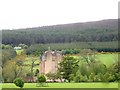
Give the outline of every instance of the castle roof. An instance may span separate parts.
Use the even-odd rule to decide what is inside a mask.
[[[62,55],[62,53],[63,52],[59,51],[54,50],[56,51],[47,50],[49,51],[45,51],[40,58],[41,61],[44,61],[47,56],[48,53],[51,53],[53,55],[51,56]]]

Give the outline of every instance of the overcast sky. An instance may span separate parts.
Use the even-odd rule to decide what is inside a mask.
[[[34,27],[50,25],[62,24],[80,22],[95,21],[105,19],[117,19],[118,17],[118,1],[120,0],[0,0],[0,29],[10,29],[21,28]]]

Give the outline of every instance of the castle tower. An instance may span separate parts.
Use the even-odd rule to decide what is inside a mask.
[[[50,50],[50,47],[48,47],[48,51],[45,51],[41,57],[40,69],[40,73],[44,74],[51,73],[56,73],[57,69],[58,62],[59,63],[62,59],[62,53],[61,55],[60,51],[54,51]]]

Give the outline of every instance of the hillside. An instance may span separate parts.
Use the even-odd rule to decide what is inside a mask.
[[[34,44],[38,44],[55,43],[63,43],[80,42],[92,42],[96,41],[99,42],[114,41],[118,41],[118,20],[116,19],[110,19],[108,20],[94,21],[92,22],[78,23],[64,24],[60,25],[46,26],[42,27],[26,28],[22,29],[6,30],[2,30],[2,41],[4,44],[8,44],[17,45],[20,43],[23,43],[29,45]]]
[[[108,20],[94,21],[89,22],[77,23],[64,24],[56,25],[49,26],[37,27],[30,28],[18,29],[13,29],[16,30],[50,30],[52,29],[63,30],[61,29],[65,30],[63,29],[68,30],[72,30],[70,29],[78,30],[93,29],[97,29],[95,28],[99,29],[97,28],[102,29],[100,28],[105,29],[119,29],[117,28],[118,26],[118,20],[116,19],[108,19]]]

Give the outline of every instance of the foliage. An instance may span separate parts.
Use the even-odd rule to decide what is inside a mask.
[[[76,74],[74,78],[75,83],[76,82],[80,82],[82,77],[82,76],[79,70],[76,72]]]
[[[14,80],[14,84],[19,87],[22,88],[24,87],[24,80],[21,78],[17,78]]]
[[[58,77],[56,77],[56,73],[48,73],[46,74],[47,78],[48,79],[53,80],[55,83],[55,79]]]
[[[22,54],[16,56],[15,61],[16,66],[18,71],[17,76],[18,77],[20,77],[24,75],[23,71],[24,67],[24,63],[25,59],[27,56],[26,57],[25,52],[20,53]]]
[[[70,58],[71,57],[64,58],[64,59],[60,64],[59,72],[61,72],[61,77],[70,81],[79,82],[113,82],[118,81],[120,80],[119,75],[119,62],[116,62],[118,60],[114,60],[115,62],[113,65],[109,66],[107,66],[95,58],[91,60],[90,60],[92,56],[94,57],[97,55],[89,53],[92,51],[89,52],[84,52],[86,53],[82,55],[85,55],[82,57],[87,58],[85,57],[89,58],[87,60],[89,61],[89,65],[88,63],[85,59],[84,61],[81,57],[80,59],[76,66],[77,67],[72,67],[73,65],[69,63],[71,59],[72,59],[73,62],[74,60],[74,58]],[[114,57],[113,59],[115,59]]]
[[[102,73],[103,74],[107,72],[107,68],[105,64],[103,64],[99,61],[96,61],[92,63],[91,64],[89,68],[91,68],[91,72],[92,70],[95,74]]]
[[[95,22],[83,23],[84,24],[79,23],[73,24],[53,26],[38,27],[34,28],[30,28],[15,30],[6,30],[0,31],[2,34],[2,43],[7,45],[8,44],[12,45],[13,46],[20,46],[23,48],[27,49],[27,52],[25,52],[29,55],[30,54],[39,55],[39,54],[44,52],[49,45],[50,44],[51,48],[53,45],[53,50],[54,50],[74,49],[88,48],[95,49],[98,51],[105,51],[109,52],[114,51],[119,51],[117,41],[118,43],[118,33],[117,24],[117,20],[110,20],[106,21],[107,20],[103,21]],[[76,52],[72,52],[68,50],[67,52],[67,50],[63,53],[78,53]],[[31,47],[29,49],[27,46],[27,45]],[[59,48],[58,46],[59,44]],[[84,43],[81,43],[82,42]],[[36,45],[37,44],[39,45]],[[4,48],[4,45],[3,46]]]
[[[78,49],[64,49],[66,50],[62,50],[62,54],[64,55],[69,54],[79,54],[80,52],[80,50]]]
[[[14,60],[9,60],[11,61],[8,61],[5,63],[2,71],[4,82],[13,82],[13,81],[17,76],[18,71]]]
[[[36,63],[38,59],[37,59],[32,56],[28,56],[31,58],[27,61],[29,61],[30,71],[30,72],[32,76],[32,79],[34,75],[34,71],[33,71],[35,66],[39,65],[37,64]],[[38,69],[37,72],[35,74],[37,75],[39,71]]]
[[[36,69],[34,73],[35,73],[35,76],[38,76],[39,73],[39,69]]]
[[[12,49],[14,48],[10,45],[1,44],[2,49]]]
[[[13,82],[13,81],[16,77],[20,77],[25,76],[24,73],[24,61],[26,57],[27,56],[23,53],[24,54],[18,55],[14,58],[13,58],[10,60],[8,60],[4,63],[3,68],[3,72],[4,82]]]
[[[27,73],[26,76],[31,78],[32,76],[33,78],[33,73]]]
[[[29,47],[27,48],[26,53],[28,55],[32,54],[38,56],[44,52],[44,51],[48,50],[48,47],[51,47],[51,50],[58,50],[62,51],[63,54],[79,54],[77,53],[81,52],[82,49],[88,49],[97,50],[93,52],[99,51],[97,52],[107,51],[105,52],[110,52],[117,51],[115,52],[119,51],[118,47],[118,43],[117,41],[111,42],[96,42],[92,41],[94,42],[77,42],[65,43],[67,42],[63,43],[56,43],[42,44],[33,44]],[[91,59],[92,61],[92,58]]]
[[[16,55],[17,55],[15,50],[13,49],[3,49],[2,52],[2,64],[4,65],[7,61],[12,59],[16,57]]]
[[[2,43],[7,44],[19,45],[20,43],[28,45],[37,44],[54,43],[61,43],[82,42],[90,42],[97,41],[101,42],[114,41],[118,41],[118,37],[117,20],[106,20],[104,21],[93,22],[85,23],[80,23],[70,24],[62,25],[48,26],[42,27],[30,28],[15,30],[2,30]]]
[[[58,70],[60,71],[58,72],[61,72],[62,77],[68,80],[69,80],[70,83],[70,74],[75,73],[77,71],[78,67],[78,62],[80,62],[76,59],[72,57],[66,56],[65,56],[63,60],[61,61],[63,62],[60,62]]]
[[[81,59],[85,60],[88,64],[89,66],[91,62],[95,62],[96,56],[97,51],[96,51],[89,49],[83,49],[82,51],[81,49],[80,56],[81,54]]]
[[[56,50],[58,48],[64,52],[68,52],[65,54],[74,54],[74,51],[80,50],[80,56],[76,56],[80,58],[75,57],[71,55],[64,55],[63,59],[65,59],[59,64],[58,68],[58,72],[53,74],[49,74],[48,77],[49,79],[53,79],[54,80],[59,78],[60,79],[65,79],[69,81],[78,82],[116,82],[120,81],[120,75],[119,71],[120,69],[118,60],[117,56],[114,55],[116,54],[108,54],[110,55],[106,57],[104,56],[107,55],[103,53],[99,54],[95,54],[98,52],[88,49],[80,49],[76,47],[76,49],[74,49],[74,44],[71,43],[69,46],[68,42],[65,46],[65,44],[60,44],[59,43],[59,47],[55,45],[58,45],[58,44],[50,44],[40,45],[41,46],[40,48],[39,45],[34,45],[36,46],[37,47],[31,46],[27,49],[27,50],[32,47],[34,49],[40,51],[38,50],[42,50],[39,52],[46,50],[49,45],[51,45],[52,50]],[[27,56],[30,58],[27,58],[25,52],[21,53],[21,54],[16,56],[16,52],[12,49],[14,48],[9,49],[5,49],[5,47],[2,52],[3,52],[3,63],[2,67],[3,71],[2,73],[4,78],[4,82],[13,82],[14,79],[18,77],[26,77],[26,73],[28,78],[29,77],[38,76],[39,70],[34,71],[34,67],[38,65],[38,63],[36,63],[37,59],[32,56]],[[111,64],[107,66],[107,65],[102,62],[96,57],[97,55],[104,61],[110,62],[110,58],[115,62],[112,65]],[[38,52],[34,54],[37,55],[40,53]],[[82,43],[81,47],[82,45],[86,46]],[[78,43],[79,45],[80,47],[80,43]],[[24,67],[26,68],[24,71]],[[33,52],[30,53],[33,54]],[[77,55],[79,55],[78,53]],[[83,57],[81,58],[79,57]],[[107,57],[111,57],[109,58]],[[89,61],[89,65],[88,63]],[[66,48],[68,49],[65,49]],[[103,59],[104,58],[106,59]]]
[[[41,75],[37,77],[37,81],[40,83],[42,83],[46,82],[46,79],[44,75]]]
[[[27,49],[29,47],[27,45],[23,44],[21,44],[17,45],[23,49]]]

